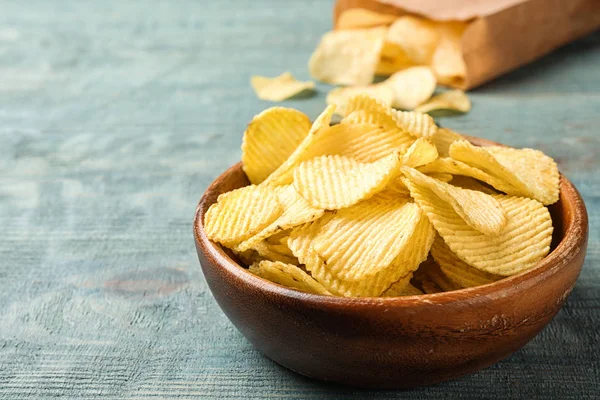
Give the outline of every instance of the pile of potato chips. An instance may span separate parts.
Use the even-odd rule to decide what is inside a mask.
[[[379,99],[397,109],[420,111],[426,113],[437,110],[452,110],[467,113],[471,108],[471,102],[462,90],[453,90],[433,97],[437,84],[454,87],[465,81],[466,67],[462,56],[461,37],[467,23],[459,22],[436,22],[414,16],[405,15],[400,17],[376,13],[367,9],[355,8],[344,11],[340,16],[335,30],[325,34],[309,60],[309,71],[314,78],[327,83],[343,86],[331,90],[327,97],[327,104],[336,104],[336,113],[346,116],[346,104],[351,97],[363,93]],[[271,101],[280,101],[314,88],[314,82],[297,82],[289,72],[274,78],[256,76],[252,78],[252,85],[259,98]],[[390,77],[383,82],[373,83],[376,75]]]
[[[546,205],[556,202],[559,196],[559,174],[555,161],[537,150],[499,147],[476,147],[452,130],[438,128],[431,117],[422,113],[397,111],[375,98],[360,94],[349,99],[345,106],[345,116],[339,125],[329,125],[336,106],[331,105],[311,124],[307,116],[296,110],[280,107],[270,108],[254,117],[245,132],[242,147],[243,168],[252,184],[221,195],[205,214],[204,227],[208,237],[233,251],[252,273],[276,283],[309,293],[350,297],[400,296],[441,292],[485,284],[531,268],[549,253],[552,236],[552,221]]]

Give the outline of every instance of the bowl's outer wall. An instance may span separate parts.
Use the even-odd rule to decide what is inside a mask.
[[[385,388],[404,388],[436,383],[473,372],[496,362],[523,346],[545,326],[559,310],[573,287],[583,264],[587,242],[587,217],[583,203],[575,188],[563,178],[561,184],[561,201],[552,207],[553,219],[559,218],[564,222],[556,224],[557,236],[562,238],[565,230],[571,229],[570,236],[549,256],[542,262],[541,272],[533,271],[492,285],[455,292],[407,298],[387,299],[333,299],[305,294],[274,285],[250,274],[232,262],[220,248],[211,244],[201,229],[196,229],[196,247],[206,280],[221,309],[251,343],[274,361],[304,375],[328,381],[357,386]],[[229,179],[216,181],[199,204],[197,215],[198,222],[219,194],[248,184],[239,164],[224,174]],[[568,254],[559,254],[566,241],[574,241]],[[583,225],[574,228],[575,222]]]

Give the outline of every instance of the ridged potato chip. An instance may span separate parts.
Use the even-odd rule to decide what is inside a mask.
[[[296,192],[293,185],[289,185],[274,188],[278,201],[282,205],[284,210],[282,214],[263,229],[254,235],[239,244],[235,248],[236,251],[241,252],[253,248],[260,242],[267,238],[280,232],[312,221],[320,218],[323,214],[325,210],[312,207],[309,203]],[[255,218],[254,213],[249,213],[249,218]]]
[[[449,151],[452,158],[479,169],[491,176],[495,178],[495,183],[487,182],[497,189],[510,195],[521,196],[536,198],[533,188],[528,186],[515,172],[507,168],[502,164],[498,160],[487,148],[474,146],[466,140],[453,142]]]
[[[370,163],[381,159],[393,153],[402,153],[415,141],[397,128],[388,128],[374,124],[362,123],[356,124],[342,123],[331,127],[325,134],[314,140],[313,144],[307,150],[304,158],[309,159],[320,156],[327,155],[335,155],[344,156],[355,159],[356,161]]]
[[[254,76],[251,77],[251,84],[258,98],[269,101],[277,102],[285,100],[295,96],[305,91],[312,90],[315,86],[314,82],[310,81],[301,82],[295,79],[291,73],[286,72],[276,77]]]
[[[506,214],[507,222],[501,233],[494,235],[486,235],[472,228],[464,220],[448,203],[440,201],[438,196],[430,189],[406,179],[404,182],[409,189],[414,200],[427,215],[433,225],[450,249],[462,260],[472,267],[497,275],[505,276],[524,271],[531,268],[549,253],[552,236],[552,221],[548,210],[538,201],[521,197],[498,195],[491,196],[499,201]]]
[[[440,33],[433,22],[427,20],[422,18],[411,16],[402,16],[395,21],[390,27],[387,33],[387,41],[394,43],[401,47],[415,64],[430,64],[432,58],[440,39]]]
[[[436,160],[438,156],[437,148],[432,143],[425,139],[419,138],[412,144],[404,154],[401,159],[402,165],[414,168],[428,164]]]
[[[426,266],[422,267],[425,274],[426,278],[425,282],[430,281],[434,283],[429,290],[435,291],[437,286],[440,290],[444,292],[452,291],[461,289],[462,287],[451,280],[445,274],[441,269],[441,267],[435,262],[433,263],[428,263]]]
[[[439,173],[428,173],[430,174],[425,174],[428,176],[439,181],[448,183],[449,182],[453,179],[453,176],[451,174]]]
[[[278,198],[277,194],[270,188],[251,185],[219,195],[216,203],[212,204],[206,213],[204,219],[204,229],[209,239],[229,247],[233,246],[251,237],[262,230],[282,215],[284,209]]]
[[[362,202],[352,207],[340,210],[336,214],[331,221],[322,227],[313,244],[314,248],[325,262],[333,274],[346,280],[359,280],[374,275],[390,266],[394,260],[406,247],[416,228],[422,214],[419,209],[414,203],[410,203],[404,198],[399,198],[392,202],[380,202],[376,199]]]
[[[449,90],[451,91],[446,91],[438,95],[434,96],[426,102],[413,109],[418,112],[427,113],[437,110],[451,110],[465,113],[471,110],[471,102],[467,95],[461,90]]]
[[[445,243],[441,237],[437,236],[431,248],[431,254],[445,276],[452,282],[460,287],[465,288],[488,284],[497,281],[503,277],[488,273],[472,267],[465,263],[456,256]]]
[[[336,113],[342,116],[346,116],[346,105],[349,99],[359,94],[364,94],[379,99],[387,104],[391,104],[395,98],[394,90],[390,87],[382,84],[372,84],[374,85],[360,86],[352,86],[333,88],[328,94],[326,100],[327,104],[336,104]]]
[[[393,89],[394,94],[394,98],[391,104],[394,108],[398,108],[407,110],[411,110],[431,97],[435,90],[436,86],[436,79],[431,69],[425,66],[416,66],[407,68],[393,74],[382,84]]]
[[[292,230],[287,241],[287,245],[293,254],[298,259],[300,263],[305,265],[307,270],[311,271],[312,267],[320,262],[320,258],[312,246],[312,242],[323,226],[329,222],[334,215],[333,213],[326,213],[321,218],[306,224],[297,227]]]
[[[411,135],[418,138],[421,137],[431,140],[438,130],[438,128],[433,118],[427,114],[411,111],[407,111],[393,110],[392,114],[399,125]]]
[[[455,176],[449,175],[451,179],[447,181],[455,186],[465,189],[473,190],[482,192],[491,195],[500,193],[494,189],[490,186],[470,177],[458,175]],[[432,176],[432,174],[429,175]]]
[[[486,150],[493,155],[500,164],[513,173],[522,181],[526,184],[533,198],[545,205],[549,205],[558,201],[559,197],[559,190],[560,176],[556,162],[551,158],[547,156],[539,150],[529,149],[517,149],[495,146],[491,147],[486,147]]]
[[[461,135],[459,133],[447,128],[438,128],[428,139],[432,141],[435,145],[438,150],[440,157],[449,157],[449,149],[451,144],[456,141],[466,139]],[[426,113],[421,115],[427,115]]]
[[[332,116],[335,111],[335,105],[330,105],[319,115],[310,128],[308,133],[300,143],[284,162],[274,171],[268,177],[264,182],[270,185],[285,185],[293,182],[293,170],[299,163],[307,159],[307,154],[310,154],[311,148],[314,148],[314,142],[328,133]]]
[[[400,160],[398,154],[394,153],[372,163],[360,163],[353,159],[342,156],[325,156],[317,157],[302,163],[295,169],[293,185],[298,193],[313,207],[328,210],[334,210],[348,207],[372,196],[385,188],[390,180],[399,174]]]
[[[422,215],[406,247],[406,251],[399,254],[389,267],[372,276],[356,281],[346,280],[332,273],[330,266],[321,259],[319,263],[315,264],[311,269],[312,276],[326,287],[330,291],[339,295],[350,297],[368,297],[379,296],[388,289],[395,283],[418,268],[419,264],[426,259],[434,237],[434,231],[427,218]]]
[[[392,110],[389,105],[380,100],[364,94],[359,94],[349,99],[346,105],[346,112],[348,117],[343,119],[341,123],[368,123],[380,125],[386,128],[397,128],[403,131],[405,130],[400,126],[396,120]],[[409,139],[415,140],[407,133],[405,133]]]
[[[335,28],[340,30],[349,29],[360,29],[376,27],[377,26],[388,25],[395,21],[397,17],[393,15],[375,12],[364,8],[351,8],[341,13],[337,19]]]
[[[395,284],[383,293],[381,297],[388,297],[409,296],[422,295],[424,294],[421,290],[409,283],[405,285],[403,280],[401,280],[398,285]],[[412,274],[408,275],[412,277]]]
[[[506,214],[498,200],[491,196],[480,192],[459,188],[447,183],[436,180],[421,173],[414,169],[406,167],[402,167],[402,172],[414,186],[420,186],[429,189],[438,196],[439,201],[431,197],[429,201],[444,202],[451,206],[454,211],[462,218],[467,225],[478,231],[487,235],[492,235],[500,233],[506,224],[507,220]],[[404,181],[405,185],[412,191],[411,187]]]
[[[310,119],[303,113],[293,109],[278,107],[272,107],[255,116],[249,124],[244,134],[242,146],[242,153],[243,169],[251,183],[258,184],[263,181],[282,164],[283,164],[306,137],[311,127]]]
[[[275,283],[293,288],[300,291],[308,293],[324,295],[331,295],[331,293],[309,275],[301,269],[294,265],[288,264],[281,262],[264,260],[250,266],[249,271],[256,275],[269,280]]]
[[[484,182],[499,190],[504,191],[503,189],[515,191],[514,188],[503,181],[475,167],[470,166],[462,162],[449,157],[440,157],[429,164],[418,168],[419,171],[426,174],[441,173],[471,177]]]
[[[299,265],[299,261],[294,256],[286,245],[280,244],[271,244],[266,239],[255,244],[253,248],[260,256],[266,259],[273,261],[278,261],[289,264]]]
[[[379,56],[384,43],[387,28],[383,27],[355,30],[341,30],[329,32],[322,37],[321,41],[309,60],[309,70],[312,76],[326,83],[344,85],[366,85],[372,82],[379,60]]]

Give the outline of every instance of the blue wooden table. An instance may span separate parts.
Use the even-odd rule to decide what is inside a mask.
[[[239,148],[246,123],[269,104],[256,99],[248,82],[252,74],[275,75],[288,70],[300,78],[308,78],[306,63],[321,34],[330,28],[331,1],[224,0],[124,1],[1,1],[0,6],[0,399],[58,398],[101,398],[304,399],[347,398],[351,399],[550,398],[592,399],[600,397],[600,34],[574,42],[544,59],[471,92],[474,108],[468,115],[439,119],[441,125],[515,146],[539,148],[556,159],[584,196],[590,216],[590,242],[585,268],[565,307],[539,336],[511,357],[475,375],[433,387],[401,392],[362,391],[327,385],[298,376],[263,357],[232,326],[216,305],[202,276],[194,249],[191,224],[197,200],[216,175],[241,158]],[[324,107],[328,86],[319,84],[316,97],[285,102],[314,118]]]

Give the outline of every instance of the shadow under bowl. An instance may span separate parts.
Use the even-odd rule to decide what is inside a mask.
[[[305,376],[336,383],[368,388],[407,388],[438,383],[480,370],[506,357],[523,346],[542,330],[560,309],[574,286],[583,264],[587,246],[588,228],[587,212],[581,196],[571,182],[561,175],[559,201],[549,207],[553,219],[554,231],[551,253],[530,270],[487,285],[443,293],[391,298],[348,298],[308,294],[281,286],[253,275],[219,245],[212,242],[206,237],[203,226],[204,214],[220,194],[249,184],[239,162],[216,179],[202,196],[195,214],[194,233],[197,251],[205,278],[219,306],[240,332],[258,349],[274,361]],[[468,137],[472,143],[482,146],[498,145],[487,140]]]

